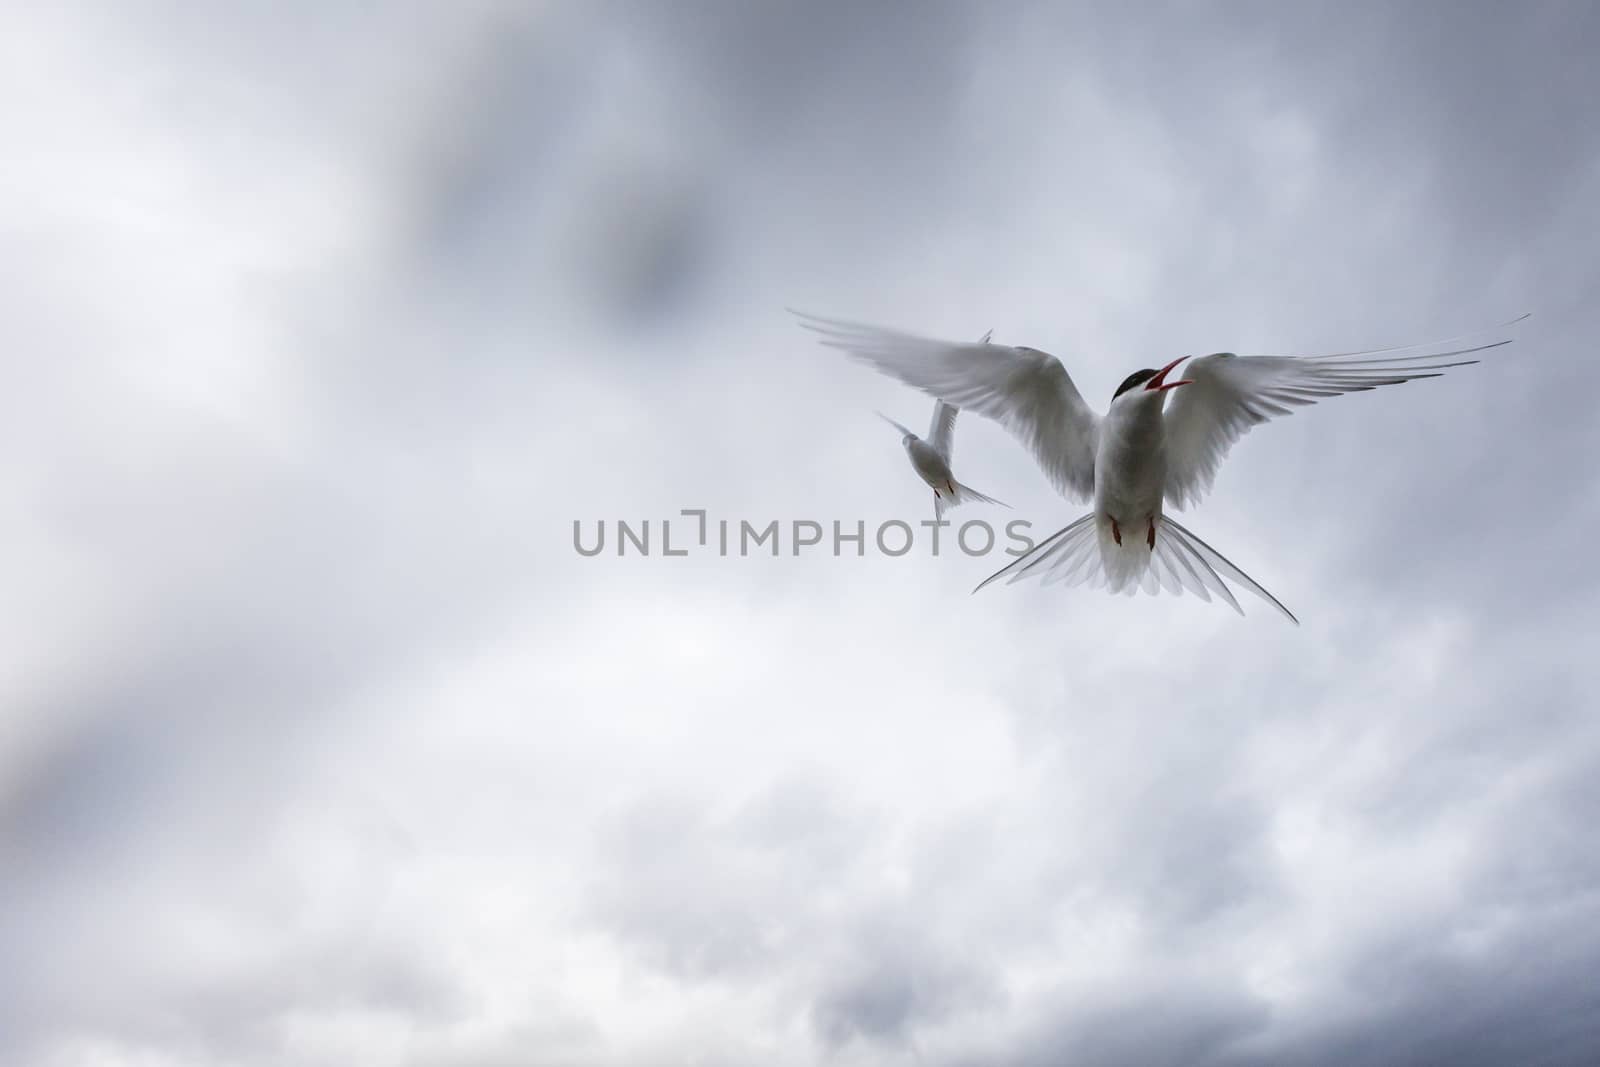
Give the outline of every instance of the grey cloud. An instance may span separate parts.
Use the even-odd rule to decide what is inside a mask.
[[[862,817],[837,810],[838,799],[814,783],[791,781],[752,801],[728,822],[716,820],[691,798],[643,798],[611,833],[612,871],[595,893],[596,918],[636,945],[657,965],[693,978],[735,978],[776,968],[814,937],[815,911],[834,883],[847,877],[871,838]]]
[[[1219,982],[1208,987],[1197,982],[1169,987],[1119,989],[1117,999],[1103,998],[1100,1003],[1076,1006],[1069,1021],[1053,1026],[1012,1053],[1017,1063],[1046,1064],[1067,1061],[1102,1067],[1120,1067],[1127,1064],[1171,1065],[1224,1063],[1229,1049],[1258,1033],[1268,1024],[1271,1012],[1250,997]]]
[[[976,55],[971,9],[956,4],[923,10],[917,19],[850,4],[730,4],[711,2],[660,10],[648,4],[618,4],[607,19],[561,14],[495,25],[464,75],[477,91],[462,95],[436,121],[439,169],[415,198],[423,269],[434,284],[467,276],[480,307],[518,317],[518,305],[565,299],[588,309],[593,325],[653,325],[740,282],[749,260],[786,255],[773,240],[774,224],[795,240],[807,235],[784,224],[802,218],[834,237],[848,238],[857,223],[909,228],[952,184],[929,130],[950,126]],[[886,83],[880,56],[888,48],[898,57],[893,79]]]
[[[1511,1062],[1554,1065],[1584,1062],[1600,1034],[1600,1004],[1586,975],[1591,971],[1597,947],[1587,934],[1573,938],[1571,929],[1556,937],[1542,920],[1501,945],[1485,958],[1454,952],[1435,941],[1403,940],[1377,945],[1348,978],[1367,1003],[1354,1019],[1321,1027],[1270,1052],[1238,1059],[1241,1063],[1268,1062],[1317,1065],[1365,1061],[1402,1064],[1453,1063],[1484,1065]]]
[[[714,819],[688,798],[645,797],[613,832],[608,850],[614,867],[596,889],[593,918],[652,965],[694,983],[777,983],[788,1011],[805,1015],[824,1045],[838,1048],[858,1041],[907,1048],[919,1029],[992,1006],[1000,995],[984,949],[952,923],[918,911],[925,894],[938,889],[919,878],[901,889],[882,887],[864,860],[885,845],[882,826],[815,781],[789,780],[750,800],[726,819]]]
[[[865,922],[854,937],[849,957],[831,967],[812,995],[811,1021],[826,1046],[834,1049],[862,1040],[881,1046],[915,1049],[918,1030],[993,1009],[1001,999],[993,974],[980,959],[958,956],[903,919],[888,917]]]
[[[181,1049],[198,1059],[223,1059],[243,1063],[274,1063],[293,1053],[296,1028],[360,1015],[444,1027],[463,1016],[463,995],[438,974],[402,952],[347,935],[335,942],[317,946],[301,943],[229,972],[151,980],[119,970],[57,982],[55,975],[36,975],[50,984],[21,996],[8,1038],[0,1037],[0,1048],[21,1062],[47,1061],[52,1055],[71,1055],[73,1034],[88,1033],[131,1054]]]

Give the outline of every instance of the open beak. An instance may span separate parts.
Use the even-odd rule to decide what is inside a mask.
[[[1184,356],[1176,359],[1166,365],[1152,378],[1148,381],[1145,387],[1146,391],[1162,391],[1193,383],[1193,381],[1186,379],[1170,382],[1165,381],[1166,376],[1189,356]]]

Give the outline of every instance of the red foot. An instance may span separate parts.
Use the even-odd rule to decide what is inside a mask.
[[[1120,546],[1122,544],[1122,540],[1120,532],[1120,528],[1116,519],[1112,517],[1111,524],[1112,533],[1115,543]]]

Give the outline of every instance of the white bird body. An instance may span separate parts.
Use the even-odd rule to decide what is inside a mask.
[[[1112,589],[1120,591],[1148,567],[1148,554],[1153,548],[1153,532],[1161,517],[1167,466],[1167,453],[1163,417],[1164,393],[1133,390],[1115,398],[1106,417],[1101,421],[1095,458],[1094,511],[1100,548]]]
[[[1226,582],[1237,582],[1296,622],[1286,607],[1251,578],[1163,512],[1167,505],[1181,509],[1199,501],[1212,486],[1219,465],[1235,441],[1254,426],[1325,398],[1428,377],[1477,360],[1454,358],[1509,344],[1509,339],[1439,352],[1446,342],[1316,356],[1238,356],[1230,352],[1175,360],[1160,370],[1135,371],[1120,386],[1105,417],[1089,408],[1059,359],[1027,347],[940,341],[879,327],[802,315],[803,325],[822,335],[823,341],[936,398],[996,419],[1025,443],[1063,497],[1093,502],[1093,511],[1054,534],[979,586],[1004,576],[1105,586],[1113,592],[1192,592],[1208,601],[1213,593],[1243,613]],[[1168,382],[1166,376],[1187,359],[1186,378]],[[1389,354],[1420,349],[1436,349],[1408,355]]]
[[[937,492],[941,490],[953,492],[953,474],[947,461],[931,445],[914,435],[903,440],[905,449],[917,474],[932,488]]]

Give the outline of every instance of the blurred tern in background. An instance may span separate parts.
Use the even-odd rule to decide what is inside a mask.
[[[881,413],[876,414],[902,433],[902,443],[917,474],[934,492],[936,521],[941,518],[944,510],[968,501],[977,501],[1009,507],[1003,502],[980,493],[954,479],[950,466],[953,446],[953,431],[959,409],[943,400],[936,400],[928,434],[925,440],[901,424]],[[992,334],[991,330],[980,339],[979,344],[987,344]]]

